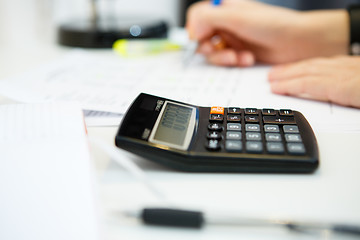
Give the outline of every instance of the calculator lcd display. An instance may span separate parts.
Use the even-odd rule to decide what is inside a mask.
[[[149,140],[154,143],[158,143],[167,145],[167,146],[185,150],[188,146],[190,142],[192,135],[195,123],[195,108],[180,104],[170,102],[166,102],[159,116]]]

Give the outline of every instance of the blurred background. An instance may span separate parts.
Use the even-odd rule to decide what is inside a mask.
[[[144,0],[133,0],[129,1],[123,0],[16,0],[0,0],[0,67],[2,67],[0,78],[17,72],[17,68],[21,63],[26,63],[26,67],[30,67],[59,55],[59,53],[65,52],[69,49],[61,47],[57,42],[57,33],[59,26],[68,21],[74,19],[85,19],[90,18],[92,13],[91,2],[96,3],[98,14],[101,17],[111,15],[109,16],[125,17],[134,15],[141,16],[153,16],[166,22],[169,28],[176,27],[182,27],[185,22],[185,15],[187,7],[197,0],[156,0],[152,1]],[[328,8],[343,8],[354,2],[360,2],[355,0],[330,0],[324,1],[302,0],[263,0],[266,2],[302,10]]]

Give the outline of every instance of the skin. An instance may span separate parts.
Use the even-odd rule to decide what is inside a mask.
[[[340,56],[334,56],[336,57],[322,58],[316,58],[300,61],[296,63],[286,64],[274,67],[269,73],[269,79],[271,88],[274,93],[294,96],[298,97],[307,98],[323,101],[327,101],[346,106],[350,106],[360,108],[360,57]]]
[[[198,51],[206,56],[209,62],[216,65],[247,67],[259,62],[276,65],[268,75],[273,93],[304,97],[324,101],[329,101],[342,105],[360,108],[360,61],[360,57],[347,56],[349,41],[349,24],[348,15],[345,10],[329,10],[301,12],[247,0],[224,0],[221,6],[213,7],[207,0],[193,5],[188,11],[187,22],[186,26],[191,39],[198,40],[200,44]],[[214,35],[223,42],[219,45],[214,43]]]

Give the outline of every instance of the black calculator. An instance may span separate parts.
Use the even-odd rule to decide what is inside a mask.
[[[125,114],[116,136],[115,141],[116,146],[155,162],[177,170],[193,172],[254,172],[285,173],[310,173],[317,169],[319,162],[318,148],[316,139],[311,127],[305,118],[300,112],[289,109],[272,109],[242,108],[238,106],[224,107],[220,106],[202,107],[151,95],[141,93],[134,101]]]

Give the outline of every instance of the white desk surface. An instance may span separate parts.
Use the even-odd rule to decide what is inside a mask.
[[[360,150],[359,146],[360,132],[348,133],[335,132],[317,132],[321,161],[319,169],[313,174],[306,175],[276,174],[207,174],[185,173],[169,170],[147,161],[133,157],[131,158],[142,167],[151,179],[166,195],[170,199],[184,206],[215,211],[223,211],[240,215],[260,217],[287,217],[299,219],[314,219],[354,223],[360,223]],[[125,218],[119,213],[123,210],[156,202],[153,196],[120,167],[113,162],[100,150],[95,146],[90,146],[93,156],[98,175],[100,203],[104,213],[102,221],[106,239],[246,239],[344,239],[346,237],[323,232],[319,235],[312,235],[292,233],[286,230],[273,228],[272,229],[249,227],[229,227],[221,226],[207,227],[201,230],[190,230],[144,226],[136,221]],[[57,58],[72,50],[55,44],[54,30],[53,26],[47,26],[39,27],[39,22],[28,22],[27,33],[30,37],[24,39],[21,31],[8,26],[24,28],[20,22],[16,22],[5,25],[4,20],[14,20],[16,17],[2,15],[0,30],[1,34],[0,55],[0,79],[23,72],[47,61]],[[101,138],[112,145],[117,127],[89,127],[88,131],[90,136]],[[0,104],[13,102],[0,96]],[[20,12],[23,21],[27,21],[25,12]]]

